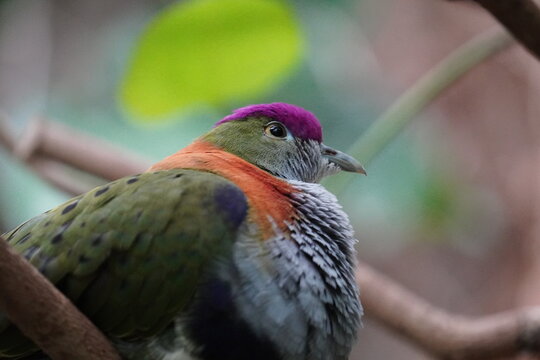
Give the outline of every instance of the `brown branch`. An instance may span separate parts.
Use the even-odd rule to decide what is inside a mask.
[[[76,195],[87,191],[97,185],[73,176],[73,172],[70,173],[68,167],[72,167],[107,180],[113,180],[128,175],[141,172],[151,166],[149,161],[129,153],[109,143],[81,133],[62,125],[40,118],[35,120],[26,130],[20,140],[16,143],[8,126],[7,116],[0,114],[0,144],[15,156],[26,163],[41,177],[59,189],[69,194]]]
[[[44,157],[53,159],[105,179],[116,179],[126,175],[138,173],[145,170],[151,165],[149,161],[127,152],[109,143],[91,136],[86,135],[55,122],[48,121],[42,118],[38,118],[29,127],[15,147],[14,151],[17,156],[23,159],[28,159],[37,154]]]
[[[480,5],[499,21],[527,50],[540,61],[540,9],[533,0],[472,0]]]
[[[103,335],[75,306],[32,266],[25,260],[13,251],[5,241],[0,236],[0,310],[27,336],[31,339],[45,352],[55,360],[70,360],[74,359],[85,360],[120,360],[120,357],[110,343]]]
[[[366,310],[366,315],[380,322],[389,329],[411,341],[421,348],[439,358],[446,359],[490,359],[513,355],[526,351],[536,354],[540,354],[540,307],[512,311],[479,318],[469,318],[448,313],[428,303],[365,264],[359,264],[356,275],[361,291],[361,298]]]
[[[43,179],[57,188],[70,195],[76,195],[84,193],[88,191],[99,184],[92,184],[79,178],[74,175],[74,170],[69,168],[68,166],[58,161],[39,155],[35,155],[25,161],[26,163]]]
[[[36,154],[30,155],[24,154],[18,157],[22,160],[41,177],[55,187],[71,195],[77,195],[90,190],[93,186],[80,179],[74,178],[73,174],[69,174],[66,170],[66,165],[52,159]],[[13,155],[17,156],[16,149],[18,145],[12,135],[12,132],[8,125],[7,116],[0,113],[0,144]]]

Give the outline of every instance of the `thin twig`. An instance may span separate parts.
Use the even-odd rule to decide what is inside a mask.
[[[13,251],[5,241],[0,236],[0,310],[27,336],[31,339],[46,353],[56,360],[94,360],[98,359],[109,360],[120,360],[120,356],[104,336],[74,305],[32,266],[25,260]]]
[[[397,99],[365,132],[354,144],[350,146],[347,152],[360,160],[364,165],[368,163],[400,133],[417,115],[421,111],[443,92],[474,67],[509,46],[513,41],[507,33],[498,29],[491,29],[476,36],[462,45],[425,74],[412,86]],[[339,194],[344,191],[353,177],[344,175],[345,176],[331,178],[324,183],[334,193]]]

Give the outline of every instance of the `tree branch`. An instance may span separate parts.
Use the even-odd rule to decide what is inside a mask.
[[[75,306],[32,266],[12,250],[4,239],[0,237],[0,310],[27,336],[31,339],[46,353],[56,360],[94,360],[98,359],[109,360],[120,360],[120,356],[104,336]]]
[[[109,143],[81,133],[62,125],[40,118],[33,121],[23,134],[19,141],[15,141],[8,125],[7,117],[0,113],[0,144],[14,156],[25,162],[29,166],[41,177],[59,189],[71,195],[77,195],[87,191],[96,185],[83,180],[74,178],[73,173],[68,171],[71,167],[102,178],[106,180],[113,180],[128,174],[140,173],[150,166],[150,161],[127,152]]]
[[[540,355],[540,307],[510,311],[480,318],[469,318],[448,313],[428,303],[365,264],[359,264],[356,275],[361,291],[361,298],[366,310],[366,315],[378,321],[397,334],[404,337],[426,351],[442,359],[490,359],[513,355],[526,351]]]
[[[36,118],[16,145],[14,149],[15,154],[22,159],[29,159],[36,155],[53,159],[104,179],[116,179],[128,174],[132,174],[144,171],[152,164],[147,160],[127,152],[109,143],[91,136],[86,135],[55,122],[48,121],[43,118]]]
[[[27,165],[38,174],[43,179],[57,188],[70,195],[78,195],[88,191],[99,184],[93,184],[77,177],[74,170],[59,161],[40,155],[34,155],[26,160]]]
[[[540,61],[540,9],[533,0],[472,0],[480,5],[500,22],[527,50]]]

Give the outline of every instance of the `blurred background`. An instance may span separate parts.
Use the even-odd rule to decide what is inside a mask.
[[[176,0],[0,0],[0,110],[15,133],[21,134],[36,115],[56,121],[111,142],[153,161],[179,150],[235,108],[254,103],[281,101],[297,104],[314,112],[323,123],[325,143],[345,151],[402,92],[461,44],[489,28],[498,26],[484,11],[468,3],[427,0]],[[436,305],[467,315],[480,315],[540,302],[540,193],[540,68],[534,59],[518,46],[513,46],[477,66],[449,88],[367,166],[369,176],[355,178],[338,195],[354,225],[359,241],[358,256]],[[34,172],[0,148],[0,234],[71,197],[37,176]],[[350,359],[428,359],[424,354],[367,318]]]

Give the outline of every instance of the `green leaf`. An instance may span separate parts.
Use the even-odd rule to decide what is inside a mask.
[[[248,100],[269,90],[281,80],[299,60],[303,47],[303,40],[291,11],[282,0],[191,0],[175,4],[156,17],[149,25],[140,38],[131,62],[120,89],[120,98],[127,111],[140,118],[163,117],[195,104],[207,103],[218,105],[228,101]]]

